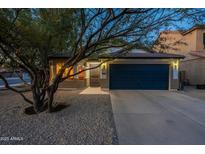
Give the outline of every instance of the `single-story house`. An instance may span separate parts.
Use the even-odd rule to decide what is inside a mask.
[[[112,89],[124,89],[128,90],[130,89],[153,90],[175,90],[179,88],[178,70],[180,59],[184,59],[184,56],[172,54],[149,52],[143,50],[135,49],[129,52],[118,57],[103,64],[99,67],[95,69],[85,71],[73,77],[73,76],[61,83],[60,87],[72,88],[93,87],[98,87]],[[112,53],[101,56],[97,58],[91,58],[85,59],[74,66],[72,71],[70,73],[72,74],[86,68],[90,68],[100,64],[101,62],[106,60],[113,59]],[[65,61],[65,60],[69,58],[69,54],[54,54],[49,57],[50,70],[51,74],[51,78],[56,74]]]

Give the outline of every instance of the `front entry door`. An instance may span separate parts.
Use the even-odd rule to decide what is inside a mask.
[[[100,76],[99,67],[95,69],[91,69],[90,72],[90,87],[96,87],[100,86]],[[97,66],[99,64],[90,64],[90,68]]]

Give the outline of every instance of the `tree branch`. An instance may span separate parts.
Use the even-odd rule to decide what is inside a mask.
[[[21,95],[24,100],[30,104],[33,104],[33,102],[27,98],[26,97],[23,93],[23,92],[16,89],[10,86],[6,79],[3,77],[4,76],[0,74],[0,79],[2,79],[6,88],[11,90]]]

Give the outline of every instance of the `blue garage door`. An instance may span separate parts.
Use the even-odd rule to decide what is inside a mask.
[[[166,90],[168,89],[169,71],[169,65],[159,64],[110,64],[110,89],[133,89],[152,90]]]

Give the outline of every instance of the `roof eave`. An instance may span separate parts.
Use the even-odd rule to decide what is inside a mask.
[[[184,59],[185,57],[186,56],[181,56],[179,57],[119,57],[115,58],[111,57],[98,57],[101,59]]]

